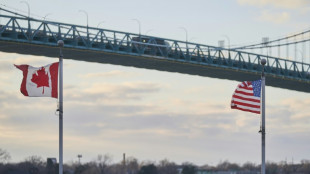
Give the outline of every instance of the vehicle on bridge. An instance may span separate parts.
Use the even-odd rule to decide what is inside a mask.
[[[171,49],[169,43],[163,39],[159,38],[150,37],[146,36],[139,36],[137,37],[133,37],[132,40],[132,46],[133,52],[135,52],[145,54],[155,55],[160,56],[167,55],[169,49]]]

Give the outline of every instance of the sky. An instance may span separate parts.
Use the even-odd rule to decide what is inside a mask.
[[[98,154],[110,154],[115,162],[121,161],[123,152],[142,161],[150,161],[157,162],[165,158],[176,163],[189,162],[199,165],[215,165],[224,160],[241,164],[249,161],[260,165],[261,158],[261,137],[259,133],[260,115],[230,109],[231,97],[239,82],[198,76],[112,65],[70,60],[66,59],[64,63],[64,162],[78,162],[77,154],[82,154],[82,162],[94,160]],[[28,0],[31,16],[40,19],[44,17],[48,20],[81,25],[86,25],[86,15],[78,10],[85,10],[88,15],[89,26],[98,26],[107,29],[136,33],[140,32],[136,18],[141,22],[141,33],[161,37],[185,41],[186,35],[182,27],[186,28],[189,41],[209,45],[217,45],[219,40],[230,40],[231,46],[262,41],[262,37],[278,38],[293,33],[309,29],[310,0],[193,0],[189,1],[181,0],[119,0],[109,1],[90,0],[86,1],[76,0],[47,0],[43,1]],[[22,75],[21,71],[15,68],[12,64],[28,64],[37,67],[56,62],[58,58],[53,58],[0,52],[0,148],[8,151],[12,157],[11,162],[19,162],[32,155],[58,158],[58,131],[57,100],[52,98],[37,98],[25,97],[19,92]],[[310,115],[309,111],[310,94],[266,86],[266,160],[276,162],[285,161],[297,163],[304,159],[310,159]],[[16,0],[1,0],[1,6],[27,15],[28,11],[26,4]]]

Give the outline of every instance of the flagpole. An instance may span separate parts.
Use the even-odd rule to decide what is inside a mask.
[[[262,139],[262,159],[261,170],[261,174],[265,174],[265,80],[264,67],[266,63],[266,59],[262,59],[261,61],[262,69],[261,81],[262,95],[262,114],[261,112],[262,119],[261,117],[262,125],[261,129]]]
[[[59,174],[63,174],[63,58],[62,49],[64,45],[64,43],[62,40],[58,40],[57,45],[58,45],[60,49],[59,62],[59,109],[58,107],[59,111]]]

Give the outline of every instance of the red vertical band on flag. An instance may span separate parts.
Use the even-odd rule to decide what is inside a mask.
[[[51,96],[54,98],[58,98],[58,67],[59,63],[57,62],[58,63],[53,63],[50,67],[50,71],[52,86],[52,92]]]
[[[21,86],[21,93],[26,96],[33,97],[49,97],[58,98],[58,69],[59,63],[57,62],[52,64],[51,64],[38,68],[27,65],[14,65],[23,72],[23,78]]]
[[[22,83],[20,89],[21,93],[25,96],[28,96],[28,93],[26,88],[26,84],[28,72],[28,69],[29,65],[13,65],[22,71],[23,73],[23,78]]]

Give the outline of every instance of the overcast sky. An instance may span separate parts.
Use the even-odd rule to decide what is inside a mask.
[[[260,164],[261,156],[261,137],[259,133],[260,115],[230,109],[231,96],[239,82],[188,75],[104,64],[65,60],[64,65],[64,162],[77,161],[77,154],[83,154],[82,162],[93,160],[99,154],[111,154],[115,162],[120,162],[123,153],[137,158],[141,161],[146,160],[157,161],[166,158],[179,164],[186,161],[201,165],[206,164],[215,165],[222,161],[227,160],[241,164],[248,161]],[[138,23],[131,19],[138,19],[141,23],[141,33],[185,41],[185,33],[180,27],[187,28],[189,41],[217,46],[218,40],[225,40],[227,35],[232,45],[257,42],[263,37],[278,38],[292,33],[309,29],[310,1],[306,0],[177,0],[119,0],[109,1],[90,0],[86,1],[78,0],[27,0],[30,6],[31,16],[42,19],[46,14],[48,20],[82,25],[86,25],[86,15],[77,11],[86,10],[89,17],[89,25],[96,27],[100,22],[100,27],[127,32],[138,33]],[[18,162],[32,155],[58,158],[58,117],[55,113],[58,100],[50,98],[36,98],[24,97],[19,90],[22,77],[21,71],[15,68],[12,64],[29,64],[33,66],[42,66],[57,61],[56,58],[0,53],[0,148],[7,150],[12,156],[11,162]],[[287,159],[296,163],[303,159],[310,159],[309,145],[310,141],[310,94],[271,87],[266,87],[266,160],[277,162]],[[1,6],[27,15],[27,5],[17,0],[1,0]]]

